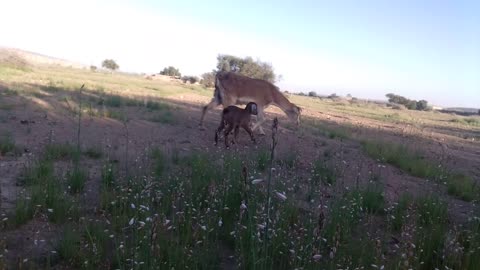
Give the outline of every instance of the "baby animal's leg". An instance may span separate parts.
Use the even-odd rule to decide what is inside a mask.
[[[219,144],[218,143],[218,135],[225,127],[225,121],[224,123],[223,118],[220,125],[218,128],[215,133],[215,145]]]
[[[225,139],[225,145],[228,149],[229,146],[228,141],[228,134],[232,131],[233,127],[233,125],[232,124],[228,125],[228,126],[224,133]]]
[[[256,141],[253,135],[253,132],[248,123],[242,126],[246,132],[250,135],[251,140],[255,143],[256,143]]]

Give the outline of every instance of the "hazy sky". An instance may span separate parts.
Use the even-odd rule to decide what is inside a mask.
[[[99,65],[104,58],[115,58],[121,70],[147,73],[158,72],[166,66],[174,65],[185,75],[199,75],[215,68],[217,54],[231,54],[239,56],[248,56],[272,63],[277,73],[284,77],[278,84],[282,89],[292,91],[315,91],[321,94],[351,94],[355,96],[382,99],[386,93],[392,92],[416,99],[425,99],[438,105],[480,107],[480,1],[403,0],[399,1],[308,1],[304,0],[286,1],[261,1],[257,0],[223,1],[152,1],[145,0],[129,1],[51,1],[1,0],[0,45],[15,47],[83,63]]]

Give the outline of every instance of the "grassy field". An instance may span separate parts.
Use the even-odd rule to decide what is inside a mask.
[[[369,103],[343,102],[291,95],[288,99],[305,109],[301,126],[297,131],[276,108],[268,109],[269,116],[277,115],[281,124],[274,137],[278,140],[272,159],[272,130],[254,146],[243,133],[238,144],[229,150],[213,146],[213,131],[218,124],[218,110],[207,116],[207,133],[197,130],[200,108],[212,97],[212,90],[171,80],[148,80],[139,75],[99,72],[64,67],[18,66],[0,64],[0,164],[2,203],[2,230],[0,234],[0,268],[27,269],[462,269],[480,269],[479,170],[479,116],[463,117],[440,113],[397,110]]]

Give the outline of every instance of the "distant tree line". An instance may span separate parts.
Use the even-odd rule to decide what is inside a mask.
[[[236,56],[224,54],[217,55],[217,62],[216,69],[202,74],[200,79],[195,76],[182,76],[178,68],[172,66],[166,67],[159,73],[162,75],[177,77],[181,77],[181,79],[184,83],[188,82],[193,83],[199,82],[206,87],[214,87],[215,83],[215,74],[220,71],[235,72],[248,77],[265,80],[273,83],[281,79],[281,76],[276,75],[272,66],[270,63],[259,61],[261,60],[255,60],[251,57],[240,58]]]
[[[424,111],[429,109],[427,100],[421,100],[417,101],[415,100],[411,100],[402,96],[391,93],[390,93],[385,96],[389,99],[387,100],[392,103],[404,105],[407,109],[412,110],[417,110]]]

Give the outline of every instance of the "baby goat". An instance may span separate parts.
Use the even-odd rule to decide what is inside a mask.
[[[218,134],[227,126],[224,132],[225,140],[225,144],[227,148],[229,147],[228,140],[228,135],[234,128],[234,136],[233,143],[236,143],[236,139],[239,132],[239,128],[242,127],[250,135],[252,142],[256,143],[253,133],[250,127],[251,115],[257,115],[257,104],[253,102],[249,102],[244,109],[234,106],[229,106],[223,110],[221,122],[219,127],[216,131],[215,136],[215,146],[218,142]]]

